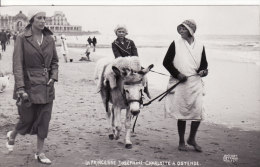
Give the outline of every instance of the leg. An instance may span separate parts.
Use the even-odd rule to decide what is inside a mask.
[[[115,136],[116,138],[114,139],[118,140],[120,136],[121,128],[122,130],[121,125],[121,108],[117,106],[115,108],[114,106],[115,121],[115,125],[116,131]]]
[[[51,163],[50,159],[46,157],[46,156],[43,152],[44,141],[45,139],[38,136],[37,137],[37,153],[35,155],[35,159],[36,159],[40,162],[44,164],[51,164]]]
[[[87,55],[87,59],[90,60],[90,56],[89,58],[90,52],[88,52]]]
[[[4,53],[6,50],[6,43],[4,43]]]
[[[112,140],[115,138],[114,133],[114,128],[115,130],[114,123],[114,111],[112,107],[112,113],[111,111],[109,107],[108,106],[108,110],[106,114],[107,114],[107,118],[108,124],[109,128],[108,126],[109,135],[109,139]],[[112,118],[111,116],[112,114]]]
[[[66,54],[63,54],[64,59],[67,64],[67,58]]]
[[[22,135],[24,135],[30,133],[33,122],[35,115],[34,109],[34,105],[30,106],[32,107],[27,107],[23,104],[20,106],[18,106],[18,111],[20,118],[15,127],[13,130],[8,132],[7,135],[7,140],[6,147],[7,147],[9,151],[13,151],[15,140],[16,137],[18,133]]]
[[[18,133],[16,129],[12,130],[14,131],[9,131],[7,134],[7,141],[6,146],[9,151],[13,151],[15,140],[16,137]]]
[[[110,90],[107,88],[100,90],[101,96],[104,106],[106,110],[106,116],[108,124],[108,127],[109,139],[112,140],[115,138],[114,133],[114,110],[112,105],[112,112],[109,106]],[[112,118],[111,116],[112,114]]]
[[[178,149],[181,151],[187,151],[187,147],[185,145],[185,138],[184,140],[186,125],[186,121],[180,120],[178,120],[177,124],[178,128],[179,140],[179,145]]]
[[[43,153],[44,140],[46,139],[39,137],[37,134],[37,154],[40,155],[38,154]]]
[[[43,163],[44,164],[51,164],[51,163],[50,159],[46,157],[43,150],[45,138],[47,138],[49,126],[49,121],[50,123],[51,118],[53,103],[54,102],[50,102],[50,103],[39,105],[38,109],[37,110],[37,120],[39,120],[34,123],[35,132],[37,133],[37,151],[35,155],[35,158],[37,158],[39,162]]]
[[[198,128],[200,124],[200,121],[192,121],[191,124],[191,126],[189,138],[187,141],[188,144],[193,146],[196,151],[198,152],[202,152],[202,148],[198,145],[197,144],[195,140],[195,138]]]
[[[126,132],[125,143],[125,147],[128,149],[132,148],[132,143],[130,139],[131,135],[131,117],[132,115],[130,111],[129,110],[128,108],[126,112],[125,126]]]

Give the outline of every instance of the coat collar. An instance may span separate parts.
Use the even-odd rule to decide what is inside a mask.
[[[50,42],[53,39],[51,38],[53,37],[49,36],[53,34],[49,29],[45,27],[42,31],[43,35],[43,41],[40,47],[37,42],[34,41],[32,35],[32,31],[31,27],[27,27],[25,30],[24,34],[26,38],[37,51],[43,56],[43,54],[42,49],[46,47]]]
[[[115,41],[115,45],[116,44],[119,46],[121,47],[119,48],[128,49],[130,48],[130,42],[132,41],[128,40],[130,39],[124,38],[123,42],[124,40],[124,44],[121,43],[119,39],[118,37]]]

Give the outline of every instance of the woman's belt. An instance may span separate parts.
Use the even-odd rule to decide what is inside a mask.
[[[41,72],[42,71],[43,72],[42,75],[46,75],[47,73],[48,72],[52,69],[49,68],[27,68],[24,70],[29,72],[32,71],[33,72],[34,71]]]

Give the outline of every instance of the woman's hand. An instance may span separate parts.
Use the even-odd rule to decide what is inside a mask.
[[[208,75],[208,69],[204,70],[201,70],[198,74],[201,76],[199,77],[204,77]]]
[[[22,88],[18,88],[16,92],[18,98],[19,96],[19,98],[22,97],[20,98],[24,97],[28,97],[28,95],[25,91],[23,87]]]
[[[55,81],[53,81],[55,80],[51,78],[51,80],[50,78],[47,84],[48,85],[53,85]]]
[[[187,79],[187,78],[184,74],[180,73],[177,75],[177,77],[181,82],[185,82]]]

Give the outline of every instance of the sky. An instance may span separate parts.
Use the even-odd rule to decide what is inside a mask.
[[[176,27],[183,21],[187,19],[193,19],[197,24],[197,34],[202,35],[260,35],[260,6],[254,5],[194,5],[196,6],[188,5],[134,5],[97,5],[79,6],[75,5],[65,6],[10,6],[9,5],[0,7],[0,14],[3,15],[7,14],[12,16],[17,14],[21,10],[26,15],[32,10],[39,9],[47,12],[47,16],[52,16],[55,11],[62,11],[71,25],[81,25],[84,31],[99,31],[103,34],[114,34],[114,28],[119,24],[125,25],[130,33],[138,35],[161,34],[177,34]]]

